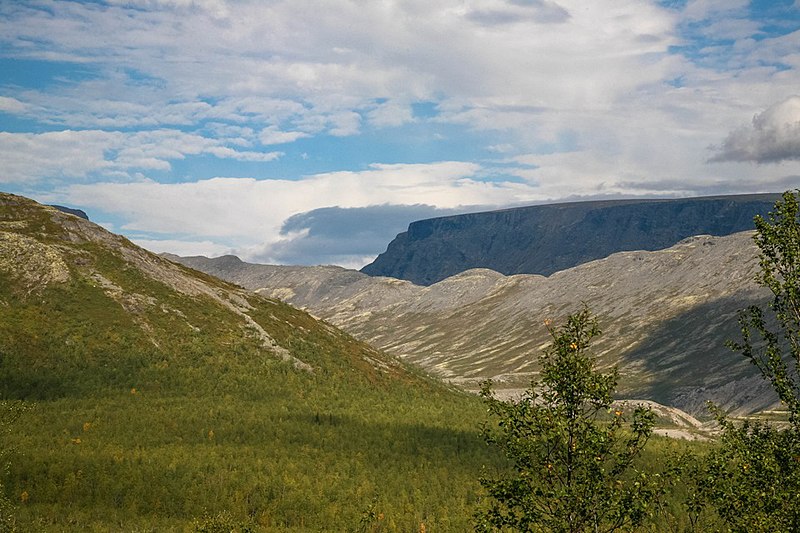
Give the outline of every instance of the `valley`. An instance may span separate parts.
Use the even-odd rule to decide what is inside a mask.
[[[599,317],[602,333],[594,346],[601,366],[618,365],[621,371],[620,394],[627,398],[651,399],[701,417],[707,416],[705,402],[711,399],[737,415],[747,415],[772,407],[776,401],[774,394],[748,363],[724,345],[739,334],[736,312],[753,303],[765,303],[767,295],[753,280],[759,266],[751,231],[722,237],[695,236],[663,250],[622,252],[546,276],[536,275],[505,276],[487,269],[472,269],[426,287],[393,278],[373,277],[336,267],[291,267],[248,264],[230,256],[213,259],[194,257],[173,259],[267,296],[280,299],[311,312],[359,338],[463,388],[474,391],[482,380],[492,378],[500,389],[523,389],[535,374],[538,354],[549,340],[544,320],[556,322],[585,304]]]
[[[42,531],[130,530],[205,531],[221,527],[228,531],[467,531],[481,502],[480,473],[506,471],[507,461],[479,438],[487,409],[475,393],[483,379],[493,379],[497,398],[517,398],[538,374],[537,357],[551,340],[546,324],[560,323],[585,305],[596,315],[603,333],[591,346],[599,370],[620,369],[616,411],[629,413],[640,403],[652,408],[657,427],[640,463],[658,471],[670,468],[668,457],[701,450],[716,433],[704,405],[710,398],[735,416],[755,416],[777,406],[773,392],[745,361],[723,345],[737,334],[736,310],[769,298],[752,280],[759,269],[751,232],[693,236],[663,250],[621,252],[551,274],[506,276],[488,269],[471,269],[428,286],[334,267],[300,267],[248,264],[231,255],[214,259],[153,254],[83,218],[15,195],[1,194],[0,203],[0,396],[7,413],[23,407],[20,419],[0,418],[3,452],[11,467],[0,480],[20,529]],[[661,503],[664,512],[682,522],[681,502],[673,495]]]

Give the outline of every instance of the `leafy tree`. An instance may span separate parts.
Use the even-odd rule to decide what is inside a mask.
[[[485,441],[502,449],[513,466],[513,472],[504,478],[483,477],[479,480],[489,495],[489,505],[477,513],[476,529],[480,531],[503,530],[571,532],[609,531],[640,526],[650,513],[659,489],[653,478],[635,468],[633,463],[651,434],[655,415],[647,408],[637,405],[628,428],[622,408],[611,408],[619,373],[614,369],[604,374],[595,370],[592,358],[587,353],[591,340],[600,333],[596,319],[585,309],[568,317],[566,324],[555,329],[547,323],[553,342],[540,357],[541,370],[540,381],[534,380],[521,399],[515,402],[500,401],[493,396],[490,382],[484,383],[481,393],[496,423],[483,426]]]
[[[739,319],[743,339],[741,343],[729,343],[733,349],[739,351],[755,365],[766,379],[770,380],[780,400],[788,409],[792,426],[797,428],[800,424],[800,385],[798,379],[798,366],[800,362],[800,209],[797,194],[786,191],[766,220],[760,216],[755,217],[756,232],[754,239],[760,251],[760,271],[756,279],[759,284],[770,289],[774,298],[766,312],[757,306],[752,306],[740,313]],[[760,337],[761,342],[753,342],[754,334]]]
[[[800,361],[800,207],[797,194],[790,191],[784,193],[766,219],[757,215],[755,219],[756,232],[754,239],[760,251],[760,271],[755,280],[772,292],[774,298],[766,310],[754,305],[740,312],[741,342],[728,345],[750,360],[771,384],[789,414],[788,428],[760,422],[734,423],[712,406],[723,432],[719,448],[709,455],[706,476],[699,482],[708,500],[733,531],[800,531],[800,434],[800,380],[798,376]]]

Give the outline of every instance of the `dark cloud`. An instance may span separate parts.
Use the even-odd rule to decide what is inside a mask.
[[[800,96],[793,96],[771,106],[754,117],[751,124],[732,131],[719,147],[711,147],[718,153],[708,160],[712,162],[739,162],[778,163],[782,161],[800,160]]]
[[[357,208],[326,207],[295,215],[286,220],[281,229],[281,235],[285,240],[270,247],[267,253],[269,260],[285,264],[307,265],[336,264],[355,266],[360,262],[367,262],[385,250],[388,244],[397,234],[406,230],[411,221],[466,212],[464,210],[442,209],[427,205],[379,205]]]

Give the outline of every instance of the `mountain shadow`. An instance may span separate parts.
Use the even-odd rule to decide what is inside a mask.
[[[738,341],[741,337],[737,316],[739,310],[751,305],[764,305],[768,302],[763,294],[753,292],[731,296],[699,305],[684,313],[661,323],[634,348],[623,355],[619,365],[624,377],[627,369],[636,369],[637,380],[626,384],[623,376],[621,392],[630,396],[652,399],[660,403],[675,406],[696,416],[708,417],[707,401],[713,401],[731,414],[751,414],[775,406],[778,400],[769,382],[763,379],[756,368],[743,357],[726,346],[723,339]]]

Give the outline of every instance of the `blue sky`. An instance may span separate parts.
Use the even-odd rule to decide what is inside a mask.
[[[84,209],[93,220],[157,252],[214,255],[233,253],[254,262],[363,266],[412,220],[445,214],[566,200],[620,197],[668,197],[779,191],[800,186],[800,0],[688,0],[684,1],[582,0],[270,0],[21,1],[0,2],[0,190]]]

